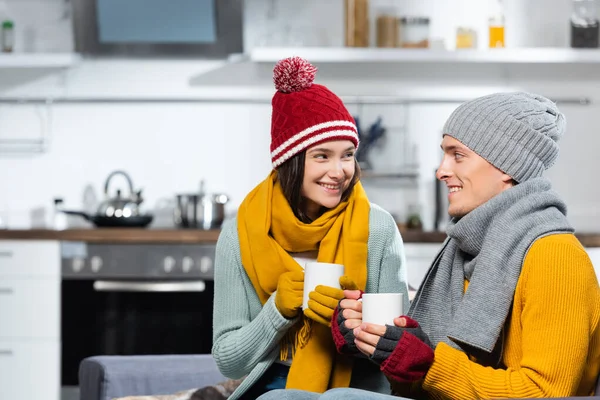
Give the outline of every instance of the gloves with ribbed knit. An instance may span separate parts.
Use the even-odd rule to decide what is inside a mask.
[[[374,352],[370,359],[374,362],[380,365],[381,371],[386,375],[399,382],[413,382],[423,378],[432,364],[434,359],[434,354],[433,347],[428,337],[422,330],[416,321],[406,316],[402,316],[406,321],[406,327],[401,327],[386,325],[386,331],[384,336],[379,339]]]
[[[355,337],[352,329],[346,328],[345,323],[346,319],[343,315],[343,310],[339,305],[336,309],[331,322],[331,328],[332,334],[337,351],[342,354],[361,354],[355,343]]]
[[[304,310],[305,316],[328,327],[331,327],[331,321],[335,311],[339,303],[344,297],[343,290],[352,290],[357,289],[357,286],[349,276],[343,275],[339,280],[342,289],[334,288],[329,286],[319,285],[312,291],[309,294],[308,308]]]
[[[275,299],[275,305],[279,312],[286,318],[291,319],[297,316],[303,303],[304,271],[289,271],[282,274],[279,279]]]

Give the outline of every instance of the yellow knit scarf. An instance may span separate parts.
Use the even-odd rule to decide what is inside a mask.
[[[343,264],[347,275],[357,284],[360,289],[365,290],[367,277],[367,250],[370,204],[360,183],[356,184],[350,197],[335,208],[329,210],[310,224],[303,223],[296,218],[277,180],[277,174],[275,170],[266,179],[250,192],[240,206],[237,217],[242,263],[263,305],[277,288],[279,276],[286,271],[302,269],[289,253],[294,253],[318,250],[317,261]],[[310,327],[310,335],[304,346],[298,346],[294,349],[293,358],[285,388],[299,389],[322,393],[329,388],[349,386],[352,366],[351,359],[337,354],[329,328],[314,322]]]

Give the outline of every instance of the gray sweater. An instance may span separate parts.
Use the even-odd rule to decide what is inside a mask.
[[[281,315],[274,304],[275,292],[263,307],[242,264],[236,219],[232,219],[224,224],[217,243],[214,274],[215,290],[213,320],[213,342],[212,353],[218,367],[224,376],[235,379],[248,376],[229,399],[237,399],[255,383],[278,357],[280,348],[279,343],[289,328],[298,322],[298,318],[290,320]],[[405,257],[402,240],[396,224],[390,214],[375,204],[371,204],[369,219],[369,233],[367,267],[368,271],[366,292],[403,292],[404,313],[409,307]],[[350,386],[383,393],[390,393],[390,385],[376,365],[365,359],[356,358]]]

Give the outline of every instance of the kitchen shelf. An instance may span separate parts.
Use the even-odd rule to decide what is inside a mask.
[[[273,91],[273,67],[277,61],[290,56],[301,56],[318,67],[317,82],[326,85],[342,98],[370,97],[368,103],[374,103],[388,95],[392,102],[450,102],[459,103],[474,96],[472,88],[485,88],[485,94],[493,90],[515,90],[523,86],[523,82],[567,80],[581,82],[600,79],[600,49],[544,48],[516,48],[477,50],[463,49],[451,50],[384,48],[315,47],[257,47],[244,54],[233,54],[222,66],[190,77],[189,84],[200,92],[226,87],[233,91],[252,87],[261,97],[271,98]],[[569,97],[562,102],[586,105],[591,102],[586,93]],[[440,88],[447,88],[446,94],[441,93]]]
[[[370,179],[414,179],[418,178],[418,173],[411,171],[389,172],[380,172],[369,170],[361,170],[361,178]]]
[[[477,50],[466,49],[454,50],[370,48],[330,47],[304,47],[286,48],[269,47],[265,48],[254,48],[247,56],[249,61],[260,63],[274,63],[283,58],[293,56],[299,56],[307,59],[313,63],[454,63],[524,64],[600,64],[600,49],[544,48],[525,48]]]
[[[81,59],[79,55],[75,53],[0,53],[0,69],[14,68],[41,69],[58,69],[71,67],[78,63]]]

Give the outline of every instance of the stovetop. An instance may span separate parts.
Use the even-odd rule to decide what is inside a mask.
[[[197,279],[212,280],[216,244],[119,244],[72,242],[61,242],[61,263],[63,279],[147,279],[168,280]]]

